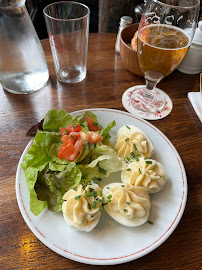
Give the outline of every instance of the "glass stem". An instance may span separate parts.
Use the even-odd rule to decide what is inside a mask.
[[[147,79],[145,79],[146,81],[146,88],[144,93],[143,96],[147,98],[153,99],[154,98],[154,94],[153,92],[155,91],[153,91],[158,82],[151,81]]]

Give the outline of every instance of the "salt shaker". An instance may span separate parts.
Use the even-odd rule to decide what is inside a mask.
[[[41,43],[38,37],[29,15],[25,6],[25,0],[1,0],[0,3],[0,71],[0,81],[3,88],[12,93],[19,94],[28,94],[40,89],[46,84],[49,78],[49,74],[45,55]]]
[[[115,51],[118,53],[120,53],[120,34],[123,29],[127,26],[131,24],[132,24],[133,20],[132,17],[128,16],[125,16],[121,17],[120,21],[120,25],[118,31],[116,42],[115,47]]]

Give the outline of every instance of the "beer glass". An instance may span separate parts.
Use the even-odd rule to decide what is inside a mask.
[[[163,78],[171,73],[179,65],[186,53],[190,45],[194,35],[197,24],[200,5],[200,0],[164,0],[160,1],[156,0],[148,0],[146,4],[145,9],[140,22],[138,32],[138,60],[146,81],[146,85],[141,87],[141,86],[136,87],[130,96],[130,100],[135,109],[152,114],[162,110],[165,106],[165,93],[161,90],[156,88],[156,86]]]

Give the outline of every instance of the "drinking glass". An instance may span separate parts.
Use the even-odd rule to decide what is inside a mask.
[[[89,18],[90,12],[89,8],[85,5],[81,4],[77,2],[67,1],[62,1],[60,2],[52,3],[45,7],[43,11],[44,12],[45,20],[49,37],[50,44],[54,62],[56,72],[58,80],[65,83],[76,83],[81,81],[86,78],[87,67],[86,69],[87,63],[88,39],[89,31]]]
[[[161,90],[156,88],[156,86],[161,80],[172,72],[179,65],[186,53],[192,41],[197,24],[199,12],[200,4],[199,0],[164,0],[160,1],[156,0],[148,0],[138,28],[138,38],[137,42],[138,46],[138,57],[139,63],[144,75],[146,82],[146,86],[137,86],[131,94],[130,96],[130,100],[134,108],[141,111],[153,114],[162,110],[165,106],[165,98],[167,94]]]

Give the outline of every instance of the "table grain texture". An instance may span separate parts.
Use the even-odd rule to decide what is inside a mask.
[[[125,90],[133,85],[144,84],[144,79],[136,76],[127,71],[123,66],[119,54],[115,53],[114,49],[116,34],[97,34],[90,34],[89,40],[87,76],[85,80],[76,84],[63,84],[57,80],[48,40],[41,40],[46,56],[50,74],[49,83],[41,90],[31,95],[15,95],[0,89],[0,131],[1,149],[0,154],[1,160],[0,179],[0,263],[1,269],[67,269],[71,270],[92,269],[120,269],[124,270],[129,269],[180,269],[184,270],[201,269],[201,251],[200,247],[201,239],[201,212],[202,198],[201,194],[202,170],[202,126],[187,97],[189,91],[199,91],[199,75],[186,75],[176,70],[160,82],[158,87],[167,92],[173,102],[173,109],[170,115],[163,119],[150,122],[163,132],[173,144],[181,157],[185,167],[188,183],[188,198],[184,214],[179,224],[173,233],[162,245],[146,256],[124,264],[111,266],[96,266],[83,264],[69,260],[55,253],[38,240],[25,223],[18,207],[15,190],[15,177],[18,162],[23,151],[30,139],[26,135],[27,130],[42,119],[48,110],[56,108],[64,109],[70,112],[77,110],[91,108],[109,108],[125,111],[122,102],[122,95]]]

